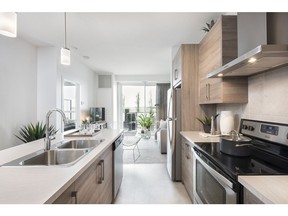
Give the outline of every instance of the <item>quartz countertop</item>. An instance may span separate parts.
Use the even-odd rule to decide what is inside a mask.
[[[204,133],[200,131],[181,131],[180,134],[189,141],[193,143],[198,142],[219,142],[219,136],[215,135],[212,135]]]
[[[69,138],[64,140],[79,139],[106,139],[76,163],[71,166],[1,166],[4,164],[13,160],[44,148],[44,138],[30,143],[24,144],[0,151],[0,204],[36,204],[51,203],[70,186],[70,184],[76,180],[97,158],[99,156],[105,151],[122,132],[122,130],[112,129],[103,129],[99,134],[93,137],[85,138]],[[57,136],[55,140],[51,141],[53,145],[63,140],[63,134]]]
[[[275,175],[271,176],[239,176],[238,179],[239,182],[252,193],[264,203],[269,204],[288,204],[288,176],[286,175]]]

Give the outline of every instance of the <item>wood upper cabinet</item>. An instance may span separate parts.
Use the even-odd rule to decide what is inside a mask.
[[[238,54],[237,51],[237,16],[221,16],[210,31],[204,37],[200,44],[199,51],[199,103],[202,104],[234,103],[248,103],[248,81],[247,77],[225,78],[207,78],[207,75],[214,70],[222,66],[236,58]]]
[[[182,76],[182,48],[180,47],[176,55],[173,60],[172,65],[172,79],[173,87],[175,87],[181,84]]]
[[[69,188],[64,191],[54,202],[54,204],[111,204],[113,201],[113,170],[112,145],[92,164],[73,182]]]
[[[189,196],[193,203],[193,155],[190,144],[189,143],[185,138],[182,138],[182,181],[187,191]]]

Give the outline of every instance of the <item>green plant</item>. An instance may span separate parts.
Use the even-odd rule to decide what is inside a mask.
[[[203,127],[205,125],[211,126],[211,118],[210,118],[206,116],[202,117],[204,118],[197,118],[197,119],[201,124],[202,122]]]
[[[138,121],[141,126],[144,127],[148,129],[150,129],[150,128],[153,123],[154,117],[154,113],[150,113],[149,115],[142,113],[139,117],[139,121]]]
[[[213,19],[209,22],[211,23],[206,23],[207,27],[203,27],[202,30],[206,32],[209,32],[214,25],[215,23],[215,21]]]
[[[34,125],[31,123],[28,124],[28,125],[21,127],[19,131],[19,135],[15,135],[16,137],[25,143],[26,143],[39,139],[43,138],[47,135],[45,134],[46,128],[46,124],[43,125],[42,122],[38,122]],[[58,130],[56,130],[54,126],[50,126],[49,129],[49,135],[52,135],[58,132]]]

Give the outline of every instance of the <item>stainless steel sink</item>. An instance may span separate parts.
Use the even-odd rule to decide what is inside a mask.
[[[76,162],[77,159],[79,159],[86,154],[90,150],[85,149],[83,150],[52,150],[44,152],[36,156],[26,160],[20,162],[20,165],[48,165],[56,165],[69,164],[73,162]]]
[[[104,141],[104,139],[100,139],[98,140],[73,140],[60,144],[55,147],[58,149],[89,149],[94,148]]]
[[[78,161],[83,157],[89,152],[89,149],[55,149],[57,150],[52,150],[46,151],[42,150],[31,154],[8,163],[3,165],[4,166],[51,166],[62,165],[66,165],[66,166],[75,164]]]

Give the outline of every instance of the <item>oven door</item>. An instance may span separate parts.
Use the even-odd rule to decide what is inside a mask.
[[[194,203],[205,204],[237,204],[237,193],[233,189],[233,183],[219,173],[220,170],[195,148],[192,148],[193,152],[193,161],[194,159],[193,168],[193,187]]]

